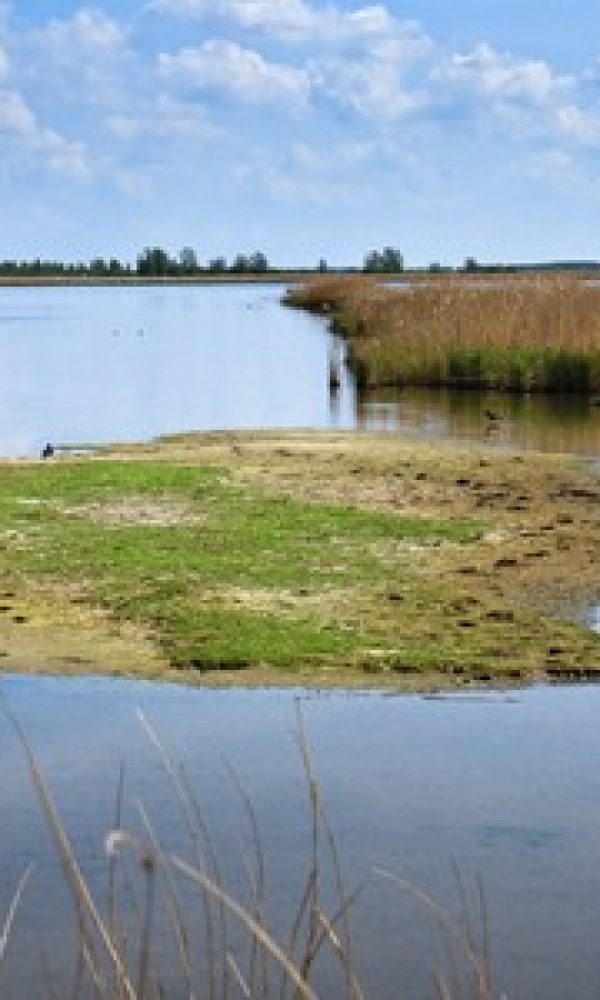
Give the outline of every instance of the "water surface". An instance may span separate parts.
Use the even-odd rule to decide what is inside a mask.
[[[538,688],[512,695],[458,696],[435,699],[377,695],[299,695],[322,789],[344,858],[350,888],[363,880],[368,886],[355,912],[356,956],[369,996],[381,1000],[431,996],[431,965],[444,958],[435,927],[419,905],[377,880],[371,869],[378,864],[399,872],[449,905],[457,901],[451,865],[455,863],[470,887],[477,872],[483,876],[489,909],[497,989],[528,1000],[590,1000],[600,992],[600,774],[596,765],[600,751],[600,688]],[[127,760],[128,823],[137,824],[133,799],[140,796],[168,848],[184,846],[174,793],[135,718],[134,709],[141,704],[179,760],[185,764],[198,791],[231,887],[238,890],[243,879],[239,840],[249,845],[241,808],[223,767],[222,754],[235,764],[255,805],[267,861],[267,884],[275,915],[287,914],[303,873],[308,848],[305,792],[294,736],[294,693],[273,691],[210,691],[100,680],[61,680],[6,677],[5,698],[22,721],[46,769],[85,870],[98,892],[105,884],[104,832],[110,826],[119,761]],[[57,981],[68,966],[63,912],[67,907],[57,862],[37,810],[22,754],[8,723],[0,725],[0,912],[4,910],[23,865],[35,858],[38,865],[15,930],[7,970],[15,995],[36,996],[37,957],[44,945]],[[329,983],[323,994],[335,1000],[335,990]]]
[[[473,392],[401,390],[359,393],[345,365],[343,344],[330,334],[325,320],[280,306],[283,285],[204,285],[77,287],[0,287],[0,456],[36,455],[47,441],[57,444],[144,440],[160,434],[207,429],[275,427],[361,428],[408,432],[431,439],[448,438],[595,456],[600,452],[600,408],[590,399],[497,396]],[[331,367],[339,373],[339,389],[330,388]],[[485,414],[491,410],[497,418],[491,422]]]

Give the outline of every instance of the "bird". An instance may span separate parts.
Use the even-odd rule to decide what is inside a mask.
[[[487,420],[491,422],[497,422],[502,418],[498,414],[491,410],[487,408],[483,412]]]

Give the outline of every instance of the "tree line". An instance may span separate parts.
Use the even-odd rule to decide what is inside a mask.
[[[192,277],[198,275],[261,275],[269,272],[278,273],[299,272],[324,274],[330,272],[398,274],[405,271],[404,255],[394,246],[386,246],[381,250],[374,250],[366,254],[361,267],[331,267],[323,257],[313,267],[294,268],[272,266],[264,252],[238,253],[230,260],[220,255],[201,264],[194,248],[185,246],[177,256],[173,256],[160,246],[146,246],[137,256],[135,263],[124,262],[115,257],[95,257],[89,262],[67,263],[55,260],[0,260],[0,277],[89,277],[93,278],[146,277]],[[416,270],[427,270],[432,273],[455,272],[510,273],[522,271],[553,270],[598,270],[600,265],[597,261],[571,261],[524,264],[480,263],[473,257],[467,257],[458,268],[443,266],[437,262]]]
[[[94,278],[129,277],[187,277],[205,274],[239,274],[260,275],[269,272],[299,271],[326,273],[331,269],[326,260],[322,257],[313,268],[282,268],[272,266],[264,252],[258,251],[250,253],[238,253],[230,260],[223,256],[217,256],[204,263],[200,262],[195,250],[189,246],[184,247],[176,257],[159,246],[146,246],[137,256],[135,263],[124,262],[116,257],[96,257],[88,262],[68,263],[52,259],[8,260],[0,261],[0,277],[90,277]],[[394,248],[387,246],[381,251],[373,251],[365,256],[362,268],[365,272],[394,273],[404,271],[403,255]],[[356,272],[360,268],[332,268],[337,271],[344,270]]]
[[[217,257],[202,265],[192,247],[184,247],[178,256],[173,256],[160,246],[148,246],[138,254],[135,264],[124,262],[115,257],[106,258],[97,257],[88,262],[68,263],[55,260],[45,260],[38,258],[31,260],[0,260],[0,276],[42,277],[47,276],[132,277],[165,277],[190,276],[206,273],[235,273],[262,274],[272,269],[265,254],[259,251],[248,254],[239,253],[229,263],[225,257]]]

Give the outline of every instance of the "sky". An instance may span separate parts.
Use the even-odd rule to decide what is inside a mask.
[[[0,0],[0,258],[57,258],[71,261],[113,255],[132,261],[145,245],[161,245],[174,254],[191,245],[201,260],[262,250],[275,266],[314,265],[322,257],[333,265],[360,265],[366,253],[389,244],[402,250],[407,266],[461,263],[468,255],[484,262],[600,258],[600,3],[583,0],[387,0],[102,0],[90,7],[67,0]]]

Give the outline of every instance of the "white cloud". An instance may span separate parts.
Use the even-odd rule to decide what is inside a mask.
[[[153,0],[151,7],[165,14],[201,18],[209,16],[217,16],[231,21],[247,29],[260,30],[289,41],[303,41],[311,39],[332,42],[358,38],[364,40],[370,36],[388,34],[393,30],[396,20],[385,5],[379,4],[368,5],[346,12],[331,4],[325,7],[314,7],[302,0]]]
[[[522,100],[537,104],[542,104],[572,88],[575,82],[573,78],[556,74],[546,61],[518,59],[509,53],[500,53],[483,41],[468,54],[453,54],[433,74],[434,78],[448,85],[458,85],[489,98],[500,100]]]
[[[0,131],[5,133],[26,136],[34,134],[37,126],[35,116],[22,97],[18,92],[11,90],[0,91]]]
[[[18,149],[41,158],[49,168],[57,172],[84,178],[88,173],[88,166],[85,148],[82,143],[67,139],[55,130],[44,127],[19,92],[12,90],[0,90],[0,133],[6,141],[12,141]]]
[[[454,54],[432,69],[431,77],[436,100],[462,115],[478,115],[481,122],[501,130],[519,140],[543,139],[547,141],[568,140],[575,143],[593,145],[600,142],[600,112],[580,106],[585,94],[586,74],[582,72],[579,76],[560,74],[546,61],[535,59],[520,59],[507,52],[500,53],[483,41],[468,54]]]
[[[186,48],[174,55],[162,53],[158,58],[159,75],[165,79],[182,80],[196,88],[222,90],[245,102],[254,103],[290,103],[299,107],[304,106],[309,98],[310,84],[307,72],[288,65],[266,61],[259,53],[242,47],[235,43],[221,40],[209,40],[198,48]]]
[[[411,91],[404,88],[399,70],[393,63],[386,60],[347,61],[334,58],[312,63],[312,78],[315,91],[367,118],[376,121],[388,121],[405,117],[423,108],[428,103],[425,92]]]
[[[127,38],[127,33],[121,25],[100,10],[84,8],[76,12],[72,17],[65,19],[52,19],[44,26],[34,31],[34,38],[41,43],[49,50],[57,54],[72,57],[75,53],[91,55],[104,54],[114,54],[124,46]]]
[[[10,64],[8,56],[5,50],[0,46],[0,80],[5,78],[9,75]]]
[[[122,25],[99,10],[85,8],[64,19],[53,19],[30,32],[28,40],[31,52],[31,72],[44,81],[46,88],[54,88],[59,100],[84,99],[87,103],[107,106],[119,103],[125,84],[125,64],[130,55],[128,47],[128,32]]]
[[[556,119],[559,130],[567,137],[572,138],[585,145],[597,145],[600,141],[600,113],[584,110],[572,104],[556,109]]]
[[[310,64],[312,81],[315,91],[373,121],[389,121],[405,117],[425,108],[430,100],[422,82],[412,82],[414,77],[422,81],[423,66],[420,75],[414,71],[422,62],[427,72],[434,53],[434,43],[413,21],[397,25],[391,36],[378,39],[368,46],[367,51],[350,56],[326,55],[313,59]]]

